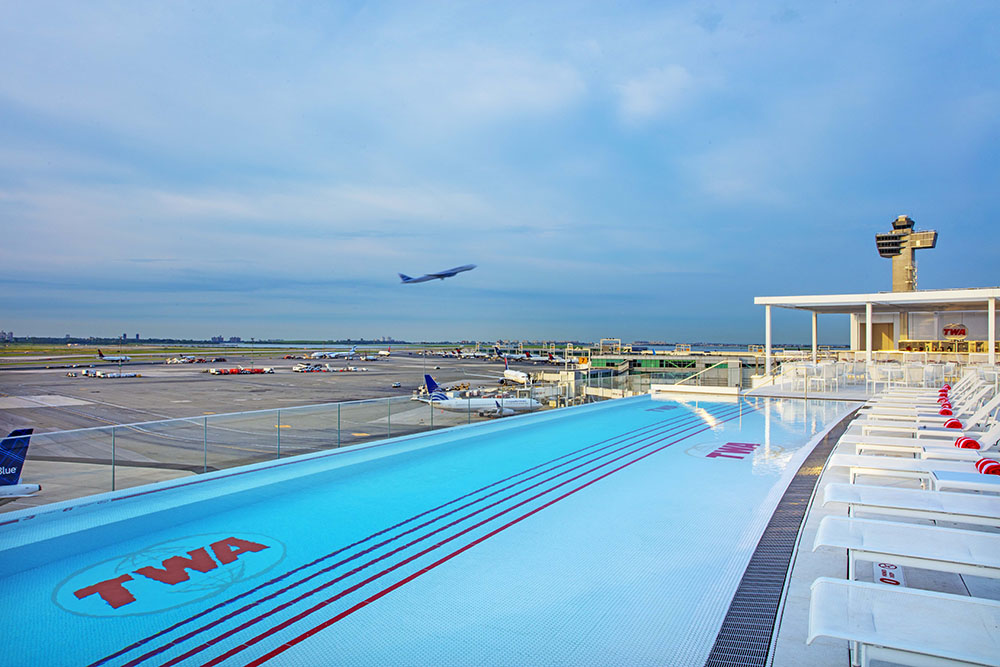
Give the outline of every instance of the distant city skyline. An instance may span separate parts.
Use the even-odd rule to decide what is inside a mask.
[[[996,286],[1000,199],[1000,53],[994,44],[1000,4],[984,0],[959,3],[890,1],[871,3],[554,3],[12,3],[0,4],[0,259],[0,326],[18,336],[119,335],[123,330],[170,338],[244,337],[327,340],[388,331],[402,340],[640,339],[762,343],[764,310],[753,305],[754,296],[888,291],[891,267],[875,251],[874,238],[902,213],[939,234],[938,247],[919,255],[919,288]],[[775,338],[809,341],[810,316],[777,310]],[[479,267],[447,280],[402,286],[397,274],[419,275],[464,263]],[[848,342],[847,316],[820,316],[820,344]]]

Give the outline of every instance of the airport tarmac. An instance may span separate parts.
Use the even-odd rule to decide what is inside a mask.
[[[67,371],[82,372],[85,367],[67,368],[0,370],[0,429],[5,433],[16,428],[33,427],[36,433],[157,420],[377,398],[410,396],[423,382],[424,372],[430,373],[438,383],[469,382],[471,386],[495,387],[504,370],[502,363],[473,359],[458,359],[402,353],[374,361],[334,359],[307,360],[337,368],[367,368],[368,371],[303,373],[291,372],[292,366],[304,360],[258,354],[251,361],[250,355],[227,355],[227,363],[201,364],[121,364],[121,371],[140,373],[142,377],[120,378],[67,377]],[[274,375],[208,375],[208,368],[252,367],[273,367]],[[93,368],[117,372],[119,364],[95,363]],[[525,371],[543,370],[546,365],[511,364]],[[396,382],[402,383],[400,389],[390,386]]]
[[[331,407],[285,413],[292,423],[273,424],[275,413],[230,417],[226,414],[392,397],[407,398],[422,385],[425,371],[442,384],[468,382],[471,387],[495,387],[503,372],[503,363],[401,353],[377,360],[308,360],[337,369],[351,367],[367,371],[296,373],[290,369],[304,360],[260,355],[227,355],[227,363],[201,364],[125,363],[120,371],[142,375],[134,378],[98,378],[79,375],[85,368],[0,369],[0,430],[4,434],[16,428],[33,428],[36,435],[23,472],[23,480],[43,484],[43,493],[0,504],[0,513],[62,500],[264,460],[276,457],[274,427],[284,428],[280,454],[286,456],[376,439],[389,435],[385,403],[354,405],[344,411],[342,429],[340,411]],[[392,416],[392,436],[466,422],[466,415],[436,411],[435,417],[422,404],[405,401]],[[202,433],[200,418],[192,428],[176,422],[120,428],[116,444],[109,440],[110,430],[64,433],[72,430],[182,418],[199,418],[215,414]],[[240,375],[211,375],[208,368],[274,368],[274,374]],[[92,368],[118,372],[118,364],[96,363]],[[525,371],[543,370],[546,365],[511,364]]]

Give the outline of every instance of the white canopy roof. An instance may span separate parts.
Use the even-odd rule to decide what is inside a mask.
[[[872,311],[876,313],[889,312],[913,312],[987,310],[990,299],[1000,299],[1000,287],[932,290],[921,290],[910,292],[880,292],[864,294],[857,294],[755,297],[754,301],[756,305],[772,306],[832,314],[865,313],[867,303],[872,303]]]

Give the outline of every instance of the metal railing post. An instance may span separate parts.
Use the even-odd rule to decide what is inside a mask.
[[[276,422],[277,420],[276,429],[277,433],[276,438],[276,459],[280,459],[280,435],[281,431],[280,408],[276,412]]]
[[[391,437],[391,398],[387,398],[387,437]]]
[[[203,448],[204,454],[203,473],[207,473],[207,416],[203,418]]]
[[[111,490],[114,491],[116,487],[116,464],[115,466],[116,453],[115,449],[116,445],[115,441],[116,427],[112,426],[111,433],[111,469],[112,473],[111,482]]]
[[[339,402],[337,405],[337,447],[340,448],[341,444],[341,405]]]

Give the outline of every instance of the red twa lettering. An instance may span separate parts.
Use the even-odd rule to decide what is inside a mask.
[[[113,579],[106,580],[90,586],[81,589],[74,592],[74,594],[78,599],[82,599],[96,593],[113,608],[117,608],[135,601],[135,597],[123,586],[123,582],[132,580],[131,575],[125,574]]]
[[[751,443],[727,443],[705,456],[708,458],[717,458],[721,457],[726,458],[743,459],[745,455],[753,452],[760,444]]]
[[[188,568],[204,573],[216,568],[217,564],[208,554],[204,547],[188,552],[190,557],[174,556],[163,561],[162,569],[151,566],[140,568],[134,572],[163,583],[174,585],[189,580]]]
[[[214,554],[221,564],[225,565],[234,562],[240,554],[248,552],[257,552],[267,548],[267,545],[260,544],[254,542],[233,537],[211,543],[211,548]]]
[[[234,537],[230,537],[211,543],[208,548],[204,547],[187,552],[187,556],[174,556],[162,561],[162,567],[148,566],[137,569],[134,573],[155,581],[170,585],[174,585],[190,580],[189,570],[206,573],[222,565],[232,564],[244,553],[261,551],[270,547],[266,545]],[[123,586],[125,582],[133,580],[132,575],[126,574],[113,579],[106,580],[78,590],[74,594],[79,600],[96,593],[114,609],[135,602],[135,596]],[[208,554],[210,549],[218,563]]]

